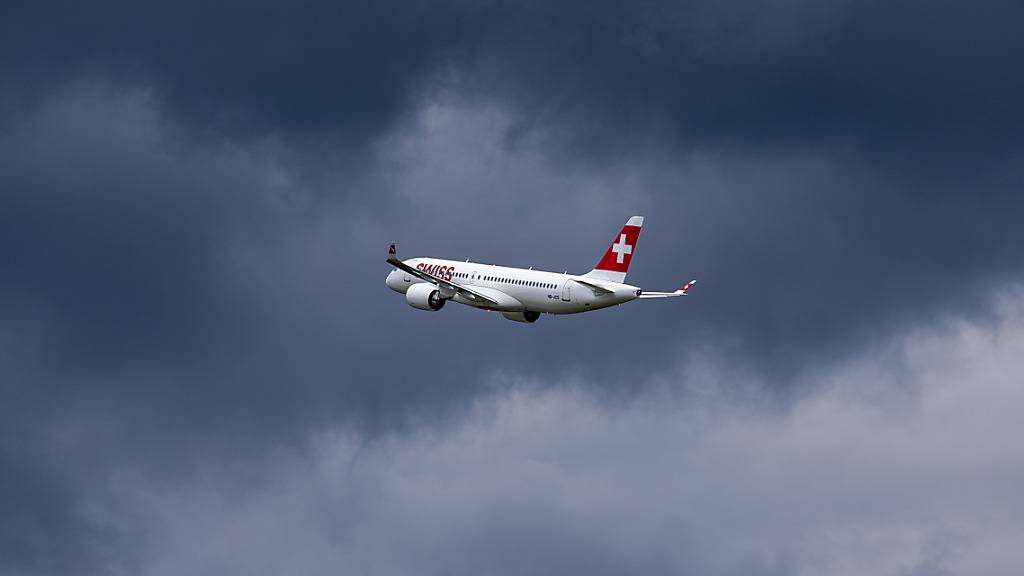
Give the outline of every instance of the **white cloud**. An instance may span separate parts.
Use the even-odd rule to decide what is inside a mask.
[[[819,372],[811,391],[783,409],[750,393],[723,364],[712,361],[660,377],[640,395],[628,400],[597,399],[572,382],[553,387],[495,377],[494,391],[458,420],[376,439],[330,428],[316,435],[307,454],[272,455],[250,482],[199,474],[183,488],[125,475],[114,483],[122,504],[137,512],[147,538],[142,573],[323,573],[426,574],[600,572],[736,574],[801,573],[827,574],[1016,573],[1024,559],[1019,543],[1024,539],[1024,463],[1019,445],[1024,429],[1024,299],[1017,293],[1000,301],[1001,323],[993,328],[953,321],[910,334],[852,362]]]
[[[601,166],[583,161],[568,146],[558,126],[540,125],[532,116],[500,103],[468,100],[442,86],[426,89],[417,106],[399,120],[395,127],[376,142],[375,149],[381,188],[404,202],[408,210],[394,217],[411,229],[430,228],[432,236],[458,235],[464,251],[467,236],[489,245],[500,239],[502,244],[542,246],[557,240],[556,234],[537,239],[537,230],[574,231],[597,222],[620,221],[650,205],[650,191],[643,182],[647,163],[615,161]]]

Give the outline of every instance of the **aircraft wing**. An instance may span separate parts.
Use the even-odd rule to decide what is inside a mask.
[[[441,291],[443,297],[450,298],[457,294],[472,301],[486,303],[495,306],[500,306],[499,302],[477,291],[467,287],[441,278],[424,271],[416,269],[402,262],[397,256],[396,244],[392,242],[389,246],[387,262],[396,268],[427,282],[435,284]]]
[[[696,283],[696,280],[692,280],[674,292],[651,292],[643,291],[639,296],[639,298],[665,298],[683,296],[687,295],[687,291]]]

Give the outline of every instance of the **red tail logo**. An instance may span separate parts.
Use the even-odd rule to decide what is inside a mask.
[[[595,267],[596,270],[603,270],[626,273],[628,269],[642,226],[627,224],[622,229],[599,262]]]

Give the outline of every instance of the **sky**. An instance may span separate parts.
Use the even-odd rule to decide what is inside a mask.
[[[8,3],[0,5],[0,574],[539,574],[888,575],[1017,574],[1024,561],[1024,281],[1024,111],[1024,77],[1019,73],[1024,7],[1015,2],[686,1],[680,2],[308,2]],[[402,257],[430,256],[581,273],[591,268],[627,217],[646,216],[628,281],[649,290],[671,290],[692,277],[700,280],[686,300],[645,301],[578,316],[545,316],[530,326],[454,304],[434,314],[413,309],[385,286],[387,243],[397,240]]]

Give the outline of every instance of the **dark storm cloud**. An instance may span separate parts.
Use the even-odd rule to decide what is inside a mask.
[[[978,163],[1019,141],[1024,82],[1013,70],[1022,44],[1017,31],[1024,15],[1016,2],[995,2],[972,8],[956,2],[783,2],[770,7],[744,0],[726,2],[588,3],[583,6],[541,3],[335,3],[265,4],[246,2],[209,4],[89,4],[9,6],[3,19],[4,69],[11,81],[57,80],[92,65],[158,86],[175,106],[205,123],[237,124],[262,130],[373,133],[407,100],[409,90],[436,66],[450,64],[471,71],[470,86],[497,98],[517,100],[540,119],[571,118],[585,141],[604,141],[640,122],[667,123],[683,142],[775,145],[782,141],[814,146],[828,140],[874,151],[897,164],[911,160]]]
[[[236,2],[217,3],[151,3],[130,5],[114,2],[88,5],[69,2],[56,5],[9,6],[3,19],[4,67],[9,79],[25,79],[44,89],[92,65],[117,75],[153,85],[166,94],[170,104],[199,121],[224,127],[275,131],[318,130],[324,126],[360,135],[379,128],[404,98],[412,81],[446,55],[450,32],[456,32],[456,40],[464,40],[470,29],[461,27],[449,8],[375,3],[302,2],[297,4]]]
[[[324,224],[303,205],[309,185],[294,181],[288,158],[273,142],[253,143],[242,149],[217,139],[182,146],[147,91],[118,92],[100,83],[76,83],[38,105],[21,120],[12,122],[0,144],[7,166],[3,175],[3,296],[12,332],[26,325],[42,345],[10,357],[11,363],[36,361],[32,394],[82,397],[82,382],[132,408],[118,418],[133,419],[137,408],[161,426],[183,417],[212,425],[228,423],[257,404],[281,410],[282,394],[293,396],[328,360],[330,381],[357,383],[333,352],[351,333],[340,319],[318,320],[330,299],[354,299],[332,253],[310,264],[321,239],[304,237]],[[267,387],[267,381],[285,377],[286,371],[299,383]],[[166,403],[176,406],[168,423],[159,415]],[[301,301],[322,284],[317,301]],[[316,209],[340,210],[326,199]],[[349,241],[341,230],[331,244]],[[308,274],[330,273],[328,280]],[[304,378],[293,371],[303,365]],[[297,255],[307,260],[285,262]]]
[[[568,421],[575,401],[585,408],[583,416],[609,424],[583,436],[599,444],[622,422],[614,396],[648,398],[647,389],[667,381],[697,385],[708,376],[688,365],[695,350],[731,367],[726,388],[755,392],[759,414],[814,393],[824,372],[937,316],[997,318],[991,293],[1020,278],[1020,7],[787,1],[769,9],[755,3],[108,6],[99,3],[0,7],[0,572],[64,572],[114,566],[172,572],[206,503],[223,506],[207,518],[235,543],[214,550],[225,566],[271,561],[266,555],[245,556],[255,547],[286,563],[271,526],[254,540],[230,527],[262,524],[255,516],[279,517],[259,485],[288,481],[288,468],[321,465],[309,435],[339,432],[381,459],[375,439],[392,434],[397,469],[376,464],[362,473],[400,479],[403,467],[450,484],[434,466],[447,450],[466,450],[459,430],[494,433],[464,410],[481,396],[500,406],[507,383],[541,382],[530,407]],[[648,289],[669,289],[696,275],[699,287],[679,306],[633,305],[579,318],[544,318],[534,327],[452,306],[433,316],[411,310],[382,286],[387,240],[399,240],[404,257],[428,254],[570,271],[586,271],[627,215],[649,216],[630,279]],[[770,538],[735,566],[714,565],[718,553],[689,529],[671,532],[687,520],[663,517],[669,534],[692,537],[710,556],[681,564],[665,550],[626,547],[626,555],[587,556],[608,534],[584,531],[573,514],[543,543],[546,566],[626,566],[640,549],[654,569],[764,572],[800,565],[799,554]],[[399,480],[355,512],[368,515],[380,530],[333,523],[305,503],[289,520],[318,557],[338,538],[381,540],[397,530],[412,549],[424,544],[400,528]],[[531,522],[502,507],[493,531],[482,531],[467,567],[510,553],[500,542],[539,544],[522,529]],[[637,449],[611,453],[607,463],[571,461],[552,480],[583,491],[574,481],[588,467],[631,465],[650,472],[658,454]],[[480,475],[483,497],[471,499],[462,518],[471,526],[492,498],[529,501],[530,491]],[[933,374],[903,382],[898,362],[875,377],[893,383],[885,401],[927,385]],[[445,523],[432,491],[408,494],[409,507]],[[214,491],[237,492],[254,518],[206,493],[205,474],[219,479]],[[637,441],[660,446],[682,432],[666,424]],[[437,536],[455,554],[466,535],[456,527]],[[571,382],[584,391],[568,399],[543,389]],[[414,553],[390,559],[398,572],[426,560]],[[340,558],[372,573],[378,554]],[[943,551],[921,555],[920,570],[945,562]],[[529,425],[513,435],[525,435],[524,462],[535,458]],[[462,462],[470,478],[492,465],[485,460]],[[646,507],[608,512],[633,522]],[[782,426],[785,435],[806,433],[804,420]],[[165,498],[184,498],[184,511],[167,510]],[[438,434],[439,452],[416,443]],[[766,448],[792,457],[786,442]]]

